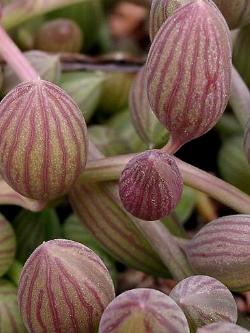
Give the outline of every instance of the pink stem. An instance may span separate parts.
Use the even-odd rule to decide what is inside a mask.
[[[1,25],[0,27],[0,53],[2,57],[11,67],[23,81],[30,81],[37,80],[40,78],[38,73],[37,73],[26,59],[18,48],[5,31]]]

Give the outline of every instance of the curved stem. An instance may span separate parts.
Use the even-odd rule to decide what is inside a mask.
[[[173,154],[174,154],[181,148],[182,144],[176,140],[173,140],[172,136],[170,135],[169,139],[166,145],[162,148],[160,149],[163,151],[167,153],[172,155]]]
[[[179,159],[175,158],[177,164],[182,174],[185,184],[207,194],[218,201],[240,213],[246,214],[250,214],[250,197],[235,187],[212,175],[189,164],[184,162]],[[114,157],[104,158],[97,160],[88,162],[85,170],[79,179],[83,182],[94,182],[105,181],[118,180],[121,173],[125,166],[131,158],[135,156],[135,154],[131,154],[127,155],[123,155]]]
[[[17,73],[21,80],[28,81],[40,79],[38,74],[22,54],[21,52],[2,27],[1,25],[0,27],[0,53],[2,57],[9,64],[13,70]]]
[[[247,86],[240,75],[237,70],[233,67],[232,74],[231,94],[229,102],[235,114],[241,125],[245,128],[246,124],[250,117],[250,94],[249,90]]]

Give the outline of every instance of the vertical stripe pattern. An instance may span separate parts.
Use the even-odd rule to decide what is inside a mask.
[[[0,278],[0,333],[25,333],[27,332],[22,321],[18,307],[17,300],[17,288],[8,281]]]
[[[152,0],[149,22],[149,35],[152,42],[154,38],[162,25],[167,19],[169,17],[173,14],[175,10],[193,0]]]
[[[168,296],[159,291],[153,289],[140,288],[127,291],[115,298],[115,300],[109,304],[102,317],[100,324],[99,333],[133,333],[137,332],[144,333],[189,333],[189,329],[187,321],[184,314],[177,304]]]
[[[196,276],[188,277],[177,284],[171,292],[169,296],[178,304],[185,314],[193,331],[196,332],[197,328],[213,322],[222,321],[236,323],[237,319],[237,306],[233,296],[226,286],[225,286],[219,281],[211,277],[202,275],[198,275]]]
[[[209,325],[208,325],[198,329],[197,332],[198,333],[249,333],[249,331],[235,324],[229,323],[214,323]]]
[[[215,220],[202,228],[192,239],[186,247],[186,253],[189,261],[193,268],[197,273],[211,276],[217,279],[226,285],[230,290],[239,291],[246,291],[250,290],[250,215],[239,215],[226,216]]]
[[[0,217],[0,277],[4,275],[8,270],[12,264],[14,260],[16,249],[16,240],[15,236],[14,231],[10,223],[1,216]]]
[[[55,240],[44,243],[35,250],[26,263],[21,274],[18,293],[18,300],[19,306],[25,325],[30,333],[66,333],[70,332],[79,333],[96,333],[102,313],[106,307],[114,297],[114,287],[110,276],[107,269],[99,257],[91,250],[82,244],[66,240]]]
[[[120,177],[119,188],[120,197],[123,204],[127,211],[138,218],[144,220],[153,221],[167,216],[177,205],[181,198],[183,187],[183,182],[182,177],[173,157],[166,153],[159,150],[151,150],[140,154],[131,159],[125,167]]]
[[[0,105],[0,135],[1,173],[5,181],[18,192],[25,196],[39,200],[50,200],[66,193],[78,177],[85,166],[86,162],[87,147],[86,128],[84,119],[78,107],[68,95],[61,89],[52,83],[38,79],[37,81],[21,83],[4,98]]]
[[[149,102],[153,111],[161,122],[169,129],[174,143],[179,146],[204,134],[216,124],[224,111],[229,98],[231,79],[231,48],[229,30],[223,17],[213,3],[203,0],[195,0],[190,3],[176,10],[174,14],[162,25],[156,36],[150,49],[146,66],[147,70],[147,85]]]
[[[147,83],[145,75],[145,68],[143,67],[139,72],[136,77],[131,88],[129,100],[130,111],[133,124],[137,132],[142,140],[147,144],[153,144],[153,145],[157,143],[157,137],[161,135],[163,137],[167,135],[166,131],[154,114],[149,104],[147,94],[147,89],[146,85]]]

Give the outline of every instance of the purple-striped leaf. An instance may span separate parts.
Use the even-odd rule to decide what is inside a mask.
[[[86,127],[84,119],[78,107],[64,91],[52,83],[41,80],[21,83],[4,98],[0,105],[0,144],[1,164],[0,171],[5,181],[16,191],[32,199],[43,200],[53,199],[66,193],[74,183],[85,166],[86,162],[87,148]]]
[[[2,89],[4,76],[3,75],[3,69],[1,65],[0,68],[0,89]]]
[[[140,288],[128,291],[127,291],[120,295],[111,302],[104,312],[100,324],[99,333],[147,333],[151,332],[158,333],[189,333],[189,329],[186,317],[177,304],[168,296],[159,291],[152,289]]]
[[[136,227],[133,221],[121,207],[118,195],[118,189],[116,184],[108,183],[102,184],[98,184],[84,185],[76,184],[69,194],[71,205],[84,227],[86,227],[100,244],[115,258],[119,261],[138,270],[160,276],[169,276],[168,272],[159,258],[150,245]]]
[[[101,316],[104,310],[114,297],[114,287],[110,276],[107,269],[99,257],[91,250],[85,246],[76,242],[65,240],[54,240],[44,243],[35,250],[26,263],[21,274],[18,292],[18,302],[22,317],[29,332],[36,333],[42,333],[46,332],[55,333],[73,332],[96,333]]]
[[[82,48],[83,42],[83,37],[82,32],[79,26],[72,20],[64,18],[58,18],[44,23],[41,27],[37,33],[35,44],[36,48],[44,51],[57,53],[58,52],[70,52],[75,53],[79,52]]]
[[[148,99],[146,85],[147,83],[145,75],[145,67],[143,67],[137,75],[135,79],[131,88],[129,101],[132,120],[134,126],[141,139],[148,145],[154,145],[160,143],[165,140],[167,136],[167,132],[160,122],[158,120],[152,110],[149,104]]]
[[[153,111],[165,127],[169,129],[173,143],[178,148],[184,144],[206,133],[216,124],[226,107],[229,98],[231,79],[231,53],[230,32],[224,19],[214,4],[206,0],[196,0],[176,10],[174,14],[162,25],[156,36],[150,49],[147,64],[147,85],[149,102]]]
[[[189,322],[190,327],[195,333],[197,328],[214,322],[221,321],[236,323],[237,319],[237,306],[233,296],[226,286],[225,286],[219,281],[211,277],[202,275],[198,275],[196,276],[188,277],[177,284],[170,294],[170,296],[181,308],[185,314]]]
[[[218,7],[224,16],[230,28],[230,29],[234,29],[239,28],[239,27],[250,23],[250,1],[248,0],[213,0],[214,2]]]
[[[131,159],[125,167],[121,175],[119,183],[119,191],[121,200],[126,210],[136,217],[144,220],[153,221],[167,216],[176,206],[181,198],[183,187],[183,180],[175,161],[171,155],[159,150],[151,150],[140,154]]]
[[[16,240],[13,228],[12,228],[11,224],[0,215],[0,277],[4,275],[8,270],[12,264],[14,260],[16,249]]]
[[[169,17],[173,14],[175,10],[184,5],[192,1],[193,0],[152,0],[151,9],[150,9],[149,30],[149,35],[152,42],[154,38],[158,31],[162,25],[167,19]]]
[[[214,323],[209,325],[208,325],[198,329],[197,332],[198,333],[249,333],[249,331],[235,324],[229,323]]]
[[[219,218],[203,227],[190,241],[186,247],[186,253],[190,264],[197,273],[211,276],[217,279],[226,285],[230,290],[239,291],[250,291],[250,215],[232,215]]]
[[[6,280],[2,279],[0,281],[0,333],[25,333],[27,332],[22,321],[18,307],[17,300],[17,288],[13,284]]]

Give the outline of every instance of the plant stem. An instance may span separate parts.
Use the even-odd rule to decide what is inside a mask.
[[[250,214],[250,197],[235,187],[212,175],[187,163],[175,158],[177,164],[182,174],[185,184],[207,194],[218,201],[240,213],[246,214]],[[81,180],[83,183],[105,181],[118,180],[121,173],[128,161],[136,155],[134,154],[129,154],[106,158],[88,162],[85,170],[81,176]]]
[[[232,77],[231,94],[229,102],[237,118],[244,129],[245,129],[246,124],[250,117],[250,94],[249,90],[247,86],[240,75],[237,70],[233,67],[232,73]]]
[[[6,274],[13,283],[15,283],[16,286],[18,286],[20,277],[23,267],[21,263],[15,260],[11,267]]]
[[[37,73],[22,54],[21,52],[2,27],[0,24],[0,53],[2,57],[18,75],[22,80],[26,81],[39,79],[39,75]]]
[[[8,5],[3,8],[2,23],[6,30],[13,28],[26,21],[37,16],[45,14],[48,12],[64,7],[75,4],[80,3],[86,0],[51,0],[47,1],[41,0],[14,0]]]
[[[180,248],[177,241],[175,239],[160,221],[148,222],[140,220],[137,220],[138,226],[141,231],[151,244],[154,249],[159,255],[162,260],[168,268],[172,275],[174,279],[179,281],[189,276],[194,275],[187,260],[185,255]]]

